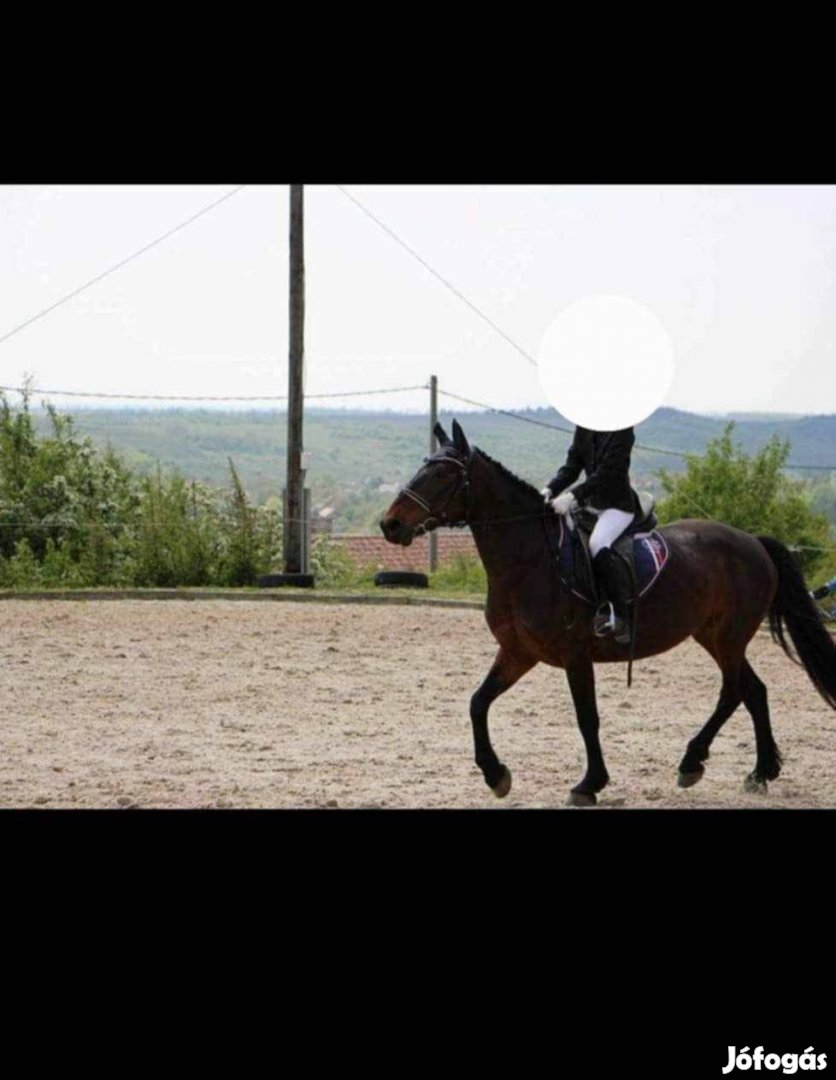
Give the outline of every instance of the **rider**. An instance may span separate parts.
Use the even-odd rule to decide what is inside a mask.
[[[579,504],[599,518],[588,542],[597,578],[608,600],[598,608],[593,624],[597,637],[612,634],[619,643],[630,643],[630,631],[626,608],[627,590],[610,547],[633,521],[640,508],[639,500],[629,483],[630,454],[636,438],[632,427],[609,432],[597,432],[577,426],[566,462],[541,493],[558,514],[566,514]],[[586,480],[569,491],[565,490],[578,479],[582,469],[586,472]]]

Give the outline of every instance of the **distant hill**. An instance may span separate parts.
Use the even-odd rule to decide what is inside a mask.
[[[226,485],[228,478],[228,458],[232,458],[253,500],[259,502],[280,494],[285,476],[286,413],[260,411],[90,409],[74,412],[77,429],[102,445],[109,444],[135,467],[145,470],[161,467],[213,485]],[[336,528],[341,531],[369,531],[393,497],[385,485],[402,485],[414,474],[428,450],[429,426],[427,415],[311,409],[305,415],[305,448],[311,458],[307,478],[315,506],[328,503],[336,508]],[[564,459],[571,435],[541,425],[554,425],[571,430],[572,425],[552,409],[521,410],[522,420],[499,414],[444,411],[439,416],[447,428],[456,415],[471,441],[539,488],[551,477]],[[790,463],[817,466],[836,466],[836,415],[804,417],[740,414],[749,417],[736,420],[734,438],[749,454],[761,449],[773,433],[791,441]],[[726,420],[662,407],[636,429],[638,444],[663,450],[702,453],[708,441],[722,433]],[[674,472],[685,468],[682,458],[637,447],[633,455],[633,482],[658,494],[661,490],[656,474],[659,467]],[[805,469],[796,475],[815,480],[824,500],[821,505],[836,520],[836,474]],[[831,508],[825,488],[833,491]]]

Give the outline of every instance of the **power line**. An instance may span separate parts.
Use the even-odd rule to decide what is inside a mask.
[[[495,412],[500,413],[515,419],[535,424],[565,433],[574,434],[574,430],[561,427],[557,425],[535,420],[509,411],[497,409],[483,404],[481,406]],[[481,404],[470,399],[465,398],[458,395],[448,393],[440,390],[439,392],[467,403],[477,405]],[[689,496],[692,505],[705,517],[711,520],[711,515],[700,506],[693,498]],[[666,453],[676,453],[672,451],[662,451]]]
[[[492,412],[497,413],[525,422],[569,434],[574,434],[573,429],[566,428],[561,426],[523,416],[516,413],[495,407],[438,388],[438,394],[480,407]]]
[[[439,389],[438,393],[464,402],[484,408],[492,412],[501,414],[520,421],[529,423],[559,431],[563,433],[574,434],[573,430],[556,425],[526,417],[510,411],[500,409]],[[634,448],[644,451],[669,455],[685,458],[689,456],[701,459],[703,455],[690,454],[660,448],[648,447],[636,443]],[[715,520],[691,495],[687,495],[688,500],[707,520]],[[798,550],[814,550],[832,553],[836,552],[836,548],[829,548],[813,547],[801,545]],[[788,465],[783,468],[813,468],[836,469],[836,467]]]
[[[218,402],[233,401],[240,402],[273,401],[286,401],[288,396],[237,396],[151,395],[52,390],[47,389],[34,391],[19,387],[0,386],[0,391],[21,393],[25,392],[66,397],[94,398],[120,400],[188,401],[209,402]],[[426,384],[420,385],[318,394],[306,394],[307,399],[323,399],[393,393],[428,389]]]
[[[515,341],[475,304],[435,269],[431,265],[373,213],[358,199],[339,185],[335,185],[337,189],[353,202],[382,229],[439,280],[459,299],[469,307],[522,355],[528,362],[537,367],[537,362]]]
[[[505,410],[446,391],[439,388],[437,392],[441,395],[483,408],[488,411],[501,414],[517,420],[569,434],[574,434],[574,430],[557,425],[527,417],[511,411]],[[677,451],[664,448],[646,446],[642,444],[636,443],[634,448],[641,451],[683,458],[692,457],[701,459],[705,456],[688,451]],[[809,465],[789,463],[783,469],[836,471],[836,465]]]
[[[538,366],[537,361],[468,298],[435,269],[391,228],[382,221],[359,200],[340,185],[335,185],[339,191],[354,203],[383,230],[480,317],[534,366]],[[439,393],[522,421],[566,433],[573,434],[572,430],[526,417],[465,398],[439,389]],[[682,458],[687,457],[688,453],[653,447],[647,447],[637,443],[635,449]],[[824,465],[804,465],[789,463],[783,468],[828,471],[836,471],[836,466]],[[697,457],[702,455],[691,455]]]
[[[25,328],[95,284],[190,224],[242,190],[247,185],[240,185],[162,235],[60,299],[0,337],[1,344]]]
[[[72,391],[49,389],[38,390],[0,385],[0,392],[33,393],[63,397],[91,398],[109,400],[132,400],[210,402],[247,402],[286,401],[288,396],[259,396],[151,395]],[[512,411],[500,408],[439,388],[438,394],[523,422],[567,434],[574,435],[574,429],[531,418]],[[408,386],[315,394],[306,394],[307,399],[317,400],[429,390],[428,383]],[[683,459],[690,456],[700,459],[704,456],[686,451],[678,451],[635,443],[635,449],[645,452],[677,457]],[[784,469],[836,471],[836,465],[809,465],[788,463]]]

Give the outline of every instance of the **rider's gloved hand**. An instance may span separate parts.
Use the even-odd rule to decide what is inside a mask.
[[[577,499],[571,491],[567,491],[558,496],[551,501],[552,507],[556,513],[565,515],[577,505]]]
[[[545,487],[539,491],[544,500],[547,504],[551,503],[553,497],[553,493],[549,487]]]

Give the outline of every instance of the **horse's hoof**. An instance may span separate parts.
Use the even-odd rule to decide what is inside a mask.
[[[568,797],[566,805],[570,806],[583,807],[594,806],[597,802],[597,796],[593,793],[586,793],[575,791],[571,791]]]
[[[507,796],[511,789],[512,783],[512,779],[510,771],[507,767],[503,766],[503,775],[495,786],[491,789],[497,798],[503,798]]]
[[[705,770],[701,767],[697,770],[686,772],[679,771],[677,782],[678,786],[682,788],[687,788],[693,786],[702,779]]]
[[[764,795],[768,793],[768,785],[767,780],[758,776],[753,772],[748,774],[744,782],[744,790],[749,793]]]

